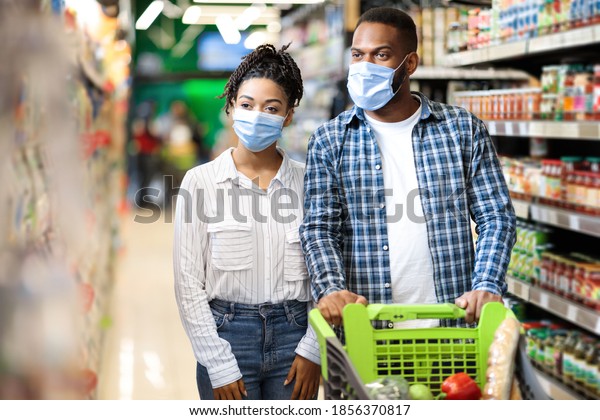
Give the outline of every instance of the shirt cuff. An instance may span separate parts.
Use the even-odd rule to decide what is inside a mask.
[[[331,286],[320,293],[319,298],[319,300],[324,297],[332,293],[345,290],[337,286]]]
[[[489,292],[497,295],[502,296],[505,292],[507,287],[505,282],[500,283],[491,281],[480,281],[474,285],[472,290],[483,291]]]
[[[309,360],[314,363],[319,365],[321,364],[320,357],[320,352],[319,345],[317,339],[316,334],[311,325],[309,325],[306,333],[299,343],[295,351],[295,353]]]
[[[236,360],[233,361],[224,365],[220,365],[214,368],[207,368],[208,373],[213,389],[221,387],[237,381],[242,377],[242,375]]]

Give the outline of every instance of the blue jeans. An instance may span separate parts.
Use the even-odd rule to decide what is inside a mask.
[[[280,304],[266,304],[252,305],[233,303],[217,300],[213,300],[209,303],[216,323],[219,337],[229,342],[240,369],[249,399],[277,400],[290,399],[296,380],[284,387],[284,383],[296,355],[295,349],[307,330],[307,302],[287,301]],[[201,400],[214,400],[212,385],[206,369],[198,363],[196,377]]]

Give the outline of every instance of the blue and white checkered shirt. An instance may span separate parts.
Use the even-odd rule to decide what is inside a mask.
[[[433,264],[435,290],[438,302],[450,302],[470,290],[482,290],[502,295],[507,287],[504,278],[516,236],[516,219],[499,161],[487,130],[483,122],[464,109],[431,101],[419,93],[413,93],[420,98],[422,106],[421,118],[411,133],[417,177]],[[346,289],[366,297],[370,303],[392,303],[390,267],[386,213],[382,159],[377,143],[365,118],[363,110],[356,106],[316,129],[309,142],[305,179],[305,216],[300,232],[312,284],[313,297],[316,301],[332,292]],[[471,226],[471,217],[477,225],[478,240],[474,250]]]

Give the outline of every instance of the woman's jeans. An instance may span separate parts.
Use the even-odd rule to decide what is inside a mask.
[[[240,369],[249,399],[277,400],[290,399],[295,384],[295,380],[284,387],[284,383],[296,355],[295,349],[307,330],[307,302],[289,301],[278,304],[268,304],[250,305],[226,302],[214,299],[209,303],[216,323],[219,337],[229,342]],[[214,400],[213,389],[207,371],[202,365],[197,364],[197,383],[201,400]]]

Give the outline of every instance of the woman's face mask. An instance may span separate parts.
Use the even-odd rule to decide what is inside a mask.
[[[410,54],[408,54],[403,60],[397,68],[393,69],[388,67],[375,64],[367,61],[351,64],[349,70],[347,87],[350,95],[354,103],[359,107],[365,110],[370,111],[378,110],[387,104],[391,100],[401,87],[406,79],[407,73],[405,72],[399,87],[394,91],[392,86],[395,72],[403,65]]]
[[[251,111],[241,108],[235,108],[233,115],[234,124],[233,128],[244,147],[253,152],[259,152],[265,150],[280,138],[284,122],[287,116],[282,116],[264,113],[257,111]]]

